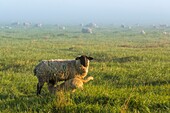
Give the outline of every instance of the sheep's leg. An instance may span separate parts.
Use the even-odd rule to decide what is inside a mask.
[[[49,79],[48,88],[49,92],[53,94],[55,93],[55,87],[54,87],[56,83],[56,80],[51,79],[50,81]]]
[[[49,83],[48,85],[48,89],[51,94],[54,94],[55,93],[55,89],[57,89],[53,86],[55,85]]]
[[[41,90],[44,84],[44,81],[43,83],[39,82],[37,85],[37,97],[41,92]]]
[[[83,86],[82,86],[80,87],[79,87],[83,92]]]

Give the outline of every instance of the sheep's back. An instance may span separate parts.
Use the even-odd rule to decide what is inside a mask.
[[[48,83],[48,81],[54,79],[52,80],[59,81],[71,79],[77,77],[79,77],[84,78],[87,74],[88,71],[86,72],[84,69],[84,68],[88,70],[88,68],[87,66],[87,68],[83,67],[82,66],[79,61],[80,60],[65,60],[59,59],[56,59],[52,60],[43,60],[35,67],[34,72],[36,76],[40,79],[46,80]]]
[[[74,70],[75,72],[76,62],[75,60],[48,60],[50,61],[46,61],[48,65],[50,71],[57,74],[59,72],[65,72],[73,70],[72,71]]]
[[[71,75],[72,76],[77,74],[76,67],[76,61],[74,60],[66,60],[58,59],[56,60],[44,60],[39,63],[36,67],[35,69],[36,71],[36,75],[37,77],[48,76],[51,78],[54,78],[60,80],[66,80],[66,79],[71,77],[72,79]]]

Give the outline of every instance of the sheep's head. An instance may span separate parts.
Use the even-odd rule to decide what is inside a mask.
[[[81,56],[76,58],[76,60],[80,60],[81,65],[85,66],[83,67],[88,67],[89,65],[89,61],[94,59],[91,57],[85,56],[87,55],[83,55]]]

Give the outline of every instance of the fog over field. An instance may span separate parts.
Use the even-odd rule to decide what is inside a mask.
[[[0,0],[0,23],[5,23],[19,21],[23,22],[24,21],[39,22],[43,23],[66,24],[75,24],[93,22],[100,24],[122,24],[120,23],[129,24],[141,23],[144,24],[169,24],[170,22],[170,6],[169,8],[170,1],[168,0]]]

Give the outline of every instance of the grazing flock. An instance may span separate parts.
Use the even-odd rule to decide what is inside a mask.
[[[3,29],[12,29],[14,26],[14,28],[16,27],[20,27],[24,26],[22,27],[27,28],[33,27],[40,28],[46,26],[41,23],[40,22],[35,24],[25,21],[27,22],[20,23],[22,22],[14,22],[9,25],[2,26],[1,24],[0,29],[0,30]],[[89,23],[85,25],[81,23],[80,25],[79,23],[79,27],[81,27],[80,30],[81,33],[90,34],[95,33],[92,31],[95,31],[93,30],[100,27],[95,23]],[[130,26],[130,25],[121,24],[119,27],[122,29],[127,30],[134,30],[132,29],[137,28],[139,30],[138,33],[138,34],[143,35],[149,34],[144,30],[145,27],[139,24],[135,24]],[[170,28],[170,26],[167,24],[160,24],[156,25],[154,24],[147,27],[159,30],[158,32],[162,33],[161,34],[169,36],[170,34],[170,32],[166,30],[168,29],[166,28]],[[63,30],[63,31],[67,29],[65,26],[56,24],[53,26],[55,26],[59,29],[57,30]]]

